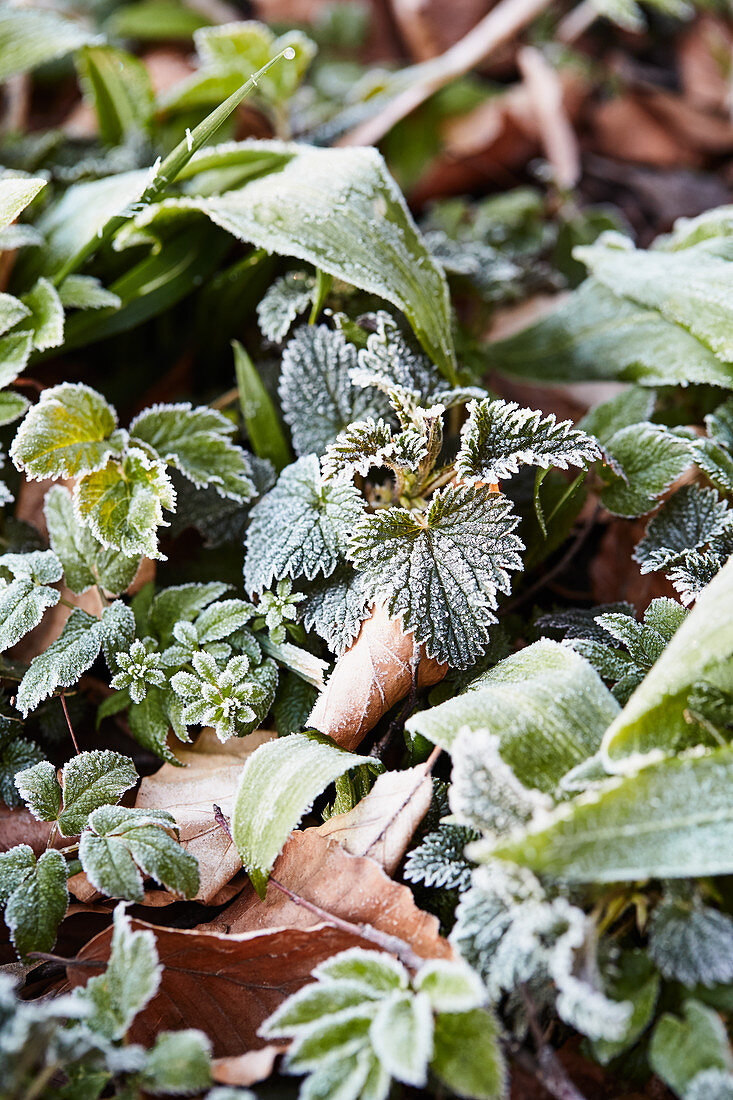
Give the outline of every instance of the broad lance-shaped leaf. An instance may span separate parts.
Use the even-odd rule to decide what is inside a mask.
[[[594,754],[600,746],[604,731],[619,711],[618,704],[588,662],[570,648],[548,640],[541,640],[510,656],[473,682],[462,694],[415,715],[405,725],[410,733],[419,733],[450,751],[460,729],[487,730],[500,739],[500,754],[525,787],[552,792],[564,774]]]
[[[469,667],[486,648],[499,592],[510,591],[509,571],[523,568],[519,552],[524,546],[513,532],[519,520],[512,514],[510,500],[486,487],[449,487],[435,494],[425,515],[419,516],[394,507],[364,517],[353,533],[348,553],[355,566],[364,573],[373,595],[383,601],[391,617],[401,617],[405,630],[426,647],[427,655],[456,667]]]
[[[21,212],[35,197],[46,184],[47,180],[38,178],[7,178],[0,180],[0,229],[3,229],[16,219]],[[0,14],[0,28],[5,17]]]
[[[312,579],[319,575],[330,576],[344,556],[349,535],[362,515],[363,505],[360,495],[352,484],[323,485],[317,456],[313,454],[303,457],[283,471],[276,485],[252,510],[250,526],[247,533],[247,553],[245,561],[245,584],[248,592],[259,592],[272,587],[274,581],[287,577]]]
[[[102,469],[111,454],[118,453],[122,442],[120,434],[115,432],[117,421],[115,411],[99,393],[84,384],[63,383],[42,391],[38,403],[32,407],[18,431],[11,447],[10,455],[17,468],[33,480],[49,478],[68,478]]]
[[[97,618],[80,609],[75,609],[69,617],[59,638],[33,659],[21,682],[16,699],[16,707],[26,717],[57,689],[71,686],[90,668],[99,654],[102,643],[101,624]]]
[[[603,743],[603,753],[608,766],[619,771],[637,766],[638,755],[658,750],[669,753],[690,742],[696,730],[687,723],[684,713],[691,687],[698,681],[706,681],[725,690],[733,689],[733,560],[730,560],[701,594],[694,607],[655,664],[606,732]]]
[[[140,556],[126,556],[116,550],[104,548],[86,527],[80,524],[73,507],[71,494],[64,487],[56,485],[51,487],[44,500],[44,512],[52,548],[63,564],[65,582],[72,592],[79,594],[98,584],[108,593],[118,595],[126,590],[132,582],[140,564]]]
[[[731,366],[721,362],[711,350],[683,327],[668,320],[657,311],[618,296],[594,279],[588,279],[568,300],[549,316],[509,338],[488,345],[488,353],[493,368],[501,372],[542,381],[579,381],[616,379],[649,386],[700,383],[731,388]]]
[[[153,107],[154,97],[149,75],[144,65],[138,58],[124,50],[106,45],[87,45],[80,51],[77,60],[81,86],[86,100],[94,106],[102,140],[109,145],[120,145],[128,134],[136,135],[145,131]]]
[[[689,999],[682,1005],[683,1017],[666,1013],[661,1016],[654,1030],[649,1052],[650,1066],[674,1091],[678,1096],[714,1100],[725,1100],[733,1083],[733,1058],[725,1025],[717,1012],[700,1001]],[[713,1076],[708,1087],[694,1093],[691,1088],[697,1077],[713,1072]]]
[[[246,761],[237,794],[232,822],[232,833],[246,871],[259,895],[263,898],[271,869],[287,838],[317,797],[328,785],[353,767],[364,764],[365,758],[345,751],[326,738],[311,735],[294,734],[259,747]]]
[[[597,791],[589,792],[563,805],[510,838],[498,842],[478,841],[472,853],[512,860],[540,873],[573,882],[610,882],[656,878],[689,878],[733,873],[733,751],[727,747],[704,755],[696,750],[650,765],[627,777],[616,778]]]
[[[280,171],[246,183],[243,187],[213,197],[168,200],[137,218],[138,225],[171,209],[199,209],[238,238],[277,253],[296,257],[367,292],[379,295],[404,312],[426,351],[446,377],[455,380],[455,355],[450,332],[448,287],[441,267],[430,255],[380,154],[372,148],[321,149],[271,141],[242,143],[237,148],[245,156],[277,151],[289,158]]]
[[[9,76],[29,71],[40,65],[65,55],[93,39],[93,35],[90,29],[77,21],[64,18],[52,10],[26,8],[4,5],[4,11],[0,11],[0,81],[5,81]]]

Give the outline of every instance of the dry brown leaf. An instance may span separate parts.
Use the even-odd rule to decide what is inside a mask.
[[[212,1077],[217,1084],[231,1086],[250,1086],[266,1079],[272,1074],[277,1058],[287,1050],[288,1044],[270,1044],[258,1050],[251,1050],[241,1055],[214,1059],[212,1066]]]
[[[200,1028],[211,1038],[215,1057],[237,1056],[265,1045],[256,1033],[260,1025],[289,996],[309,981],[314,967],[332,955],[354,946],[374,946],[322,922],[308,928],[279,928],[233,935],[197,930],[185,930],[156,926],[132,919],[132,930],[151,930],[155,935],[158,954],[163,968],[160,987],[156,995],[133,1022],[129,1040],[151,1046],[162,1029]],[[112,929],[106,929],[83,947],[77,956],[82,962],[96,960],[105,963],[109,957]],[[66,970],[72,987],[85,985],[95,969],[70,963]]]
[[[677,49],[678,64],[684,96],[691,104],[722,115],[730,111],[733,91],[730,78],[730,70],[733,59],[733,30],[730,23],[709,13],[700,13],[699,17],[691,22],[679,38]]]
[[[390,9],[413,58],[420,61],[439,55],[465,35],[488,11],[492,4],[491,0],[416,0],[392,0]]]
[[[391,620],[382,606],[377,606],[371,616],[363,623],[357,639],[338,661],[324,690],[318,698],[309,719],[309,725],[329,736],[345,749],[354,750],[385,713],[398,701],[407,695],[412,683],[411,661],[414,649],[413,634],[405,634],[398,620]],[[419,671],[419,686],[430,686],[445,677],[447,666],[427,657],[423,651]]]
[[[276,736],[272,731],[258,730],[244,738],[221,743],[212,730],[205,730],[191,749],[177,749],[177,756],[186,767],[181,768],[166,762],[155,774],[142,780],[135,803],[136,807],[151,809],[164,809],[173,814],[179,829],[182,846],[199,860],[200,888],[195,900],[208,904],[237,873],[243,865],[235,846],[214,819],[214,805],[218,805],[227,818],[232,816],[235,796],[245,760],[258,747]],[[157,890],[152,904],[160,904]]]
[[[379,776],[372,790],[348,813],[333,816],[315,830],[320,836],[337,841],[352,855],[372,857],[391,876],[401,861],[416,829],[429,808],[432,795],[432,786],[427,763],[402,771],[387,772]]]
[[[409,888],[392,881],[374,859],[351,855],[335,840],[322,836],[316,827],[292,834],[274,866],[271,877],[292,892],[340,919],[370,926],[379,931],[407,942],[416,954],[424,958],[453,957],[452,947],[439,935],[439,923],[436,917],[419,909]],[[278,927],[308,928],[318,924],[319,917],[292,901],[271,882],[262,902],[250,885],[209,927],[230,933],[239,933]]]
[[[591,115],[591,147],[597,152],[612,158],[663,168],[669,168],[681,166],[698,167],[702,162],[701,157],[680,141],[680,137],[654,116],[634,94],[629,93],[603,102],[596,106]]]
[[[37,856],[46,849],[53,827],[52,823],[39,821],[25,808],[11,809],[0,801],[0,850],[4,851],[18,844],[24,843],[29,845]],[[68,840],[64,839],[62,843],[67,844]]]

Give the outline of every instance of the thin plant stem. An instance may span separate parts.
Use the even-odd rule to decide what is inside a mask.
[[[79,755],[80,751],[70,719],[63,691],[59,696],[64,714],[74,747],[77,755]]]

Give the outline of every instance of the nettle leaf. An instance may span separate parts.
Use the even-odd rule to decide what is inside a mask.
[[[704,680],[724,689],[730,689],[733,660],[733,617],[730,610],[733,597],[733,562],[728,562],[700,596],[694,608],[676,632],[664,651],[622,711],[611,724],[604,737],[603,753],[612,771],[636,766],[638,755],[658,750],[670,752],[690,742],[691,728],[683,714],[692,685]]]
[[[450,806],[458,821],[483,832],[502,834],[517,826],[525,824],[534,814],[551,808],[551,800],[537,790],[525,788],[500,754],[501,738],[487,730],[471,730],[465,727],[459,733],[452,747],[453,764],[452,781],[450,792]]]
[[[133,447],[119,461],[111,457],[104,467],[82,478],[74,489],[74,502],[77,513],[103,547],[115,549],[128,556],[141,555],[153,558],[161,558],[157,540],[157,528],[164,524],[162,509],[173,509],[175,505],[175,491],[162,463],[147,457],[143,451]]]
[[[613,435],[607,445],[607,451],[620,473],[610,473],[610,483],[601,494],[602,503],[614,514],[632,517],[644,514],[652,510],[656,501],[691,464],[694,459],[694,452],[689,440],[673,434],[662,426],[642,423],[622,429]]]
[[[63,383],[42,391],[38,403],[30,409],[16,435],[9,454],[17,468],[33,480],[67,478],[102,469],[111,455],[118,453],[121,445],[120,434],[115,432],[117,422],[115,411],[99,393],[84,384]]]
[[[33,659],[19,686],[15,706],[25,717],[58,689],[68,687],[77,682],[81,675],[89,669],[97,658],[102,647],[102,638],[100,622],[97,618],[80,609],[75,609],[69,617],[60,636],[41,653]]]
[[[723,1071],[727,1076],[733,1072],[733,1059],[724,1023],[717,1012],[698,1001],[690,999],[683,1003],[683,1018],[666,1013],[659,1019],[653,1033],[649,1054],[650,1067],[680,1096],[687,1097],[693,1095],[689,1090],[696,1077],[712,1070]],[[711,1092],[707,1094],[712,1098],[717,1093]],[[725,1097],[725,1091],[716,1095]],[[705,1096],[704,1090],[699,1096]]]
[[[367,338],[365,346],[358,351],[358,366],[351,376],[355,384],[365,388],[376,387],[386,393],[393,389],[409,391],[417,394],[419,400],[427,406],[440,401],[448,407],[449,401],[443,401],[445,384],[428,358],[420,351],[415,349],[406,338],[399,324],[391,314],[383,309],[367,319],[374,330]],[[470,396],[481,396],[483,391],[470,391]]]
[[[58,927],[68,908],[67,868],[64,858],[58,851],[51,849],[44,852],[37,861],[30,850],[30,859],[25,851],[26,846],[20,846],[23,850],[16,859],[16,868],[22,855],[23,871],[14,875],[16,882],[9,894],[5,911],[5,921],[10,931],[12,941],[19,955],[23,958],[33,951],[50,952],[55,942]],[[19,850],[12,849],[4,855],[3,863]],[[0,883],[7,877],[3,866],[0,870]]]
[[[649,523],[645,536],[635,547],[633,558],[640,564],[642,573],[665,569],[680,562],[687,551],[700,549],[733,525],[733,513],[725,500],[720,498],[715,490],[693,484],[684,486],[665,502]]]
[[[279,387],[279,395],[284,418],[290,427],[295,451],[300,456],[312,453],[322,454],[328,446],[346,426],[372,412],[380,411],[385,403],[352,383],[350,373],[357,365],[357,350],[353,344],[347,342],[342,332],[333,330],[324,325],[299,327],[283,351]]]
[[[618,704],[589,664],[570,649],[553,641],[541,640],[510,656],[473,682],[464,693],[409,718],[405,728],[411,733],[418,733],[451,752],[459,729],[486,730],[500,738],[500,755],[525,787],[551,792],[565,773],[593,755],[599,749],[605,729],[619,711]]]
[[[541,873],[575,882],[609,882],[644,879],[652,877],[683,878],[730,873],[733,868],[733,752],[726,747],[702,756],[697,750],[647,766],[629,777],[618,778],[559,807],[553,813],[515,836],[491,846],[491,855],[512,860]]]
[[[477,839],[479,833],[468,827],[459,825],[447,824],[441,826],[438,830],[428,833],[417,847],[407,854],[403,874],[407,882],[422,883],[427,887],[463,891],[469,887],[471,881],[472,867],[465,854],[466,845],[471,841]]]
[[[698,897],[677,896],[673,894],[663,900],[654,912],[649,927],[649,954],[665,978],[691,987],[730,983],[733,979],[733,919],[726,914],[703,904]]]
[[[322,460],[322,468],[324,480],[349,480],[356,474],[366,475],[372,467],[377,467],[388,464],[394,453],[393,434],[390,425],[380,417],[379,420],[369,419],[352,423],[340,433],[333,442],[328,444],[325,455]]]
[[[80,841],[79,858],[92,885],[105,894],[139,902],[144,896],[142,872],[176,894],[190,899],[199,891],[199,877],[197,859],[184,850],[169,832],[176,828],[174,817],[165,811],[145,810],[103,805],[91,813]]]
[[[44,278],[40,278],[29,292],[23,295],[22,301],[31,314],[21,325],[21,330],[31,332],[32,347],[40,351],[59,346],[63,343],[64,329],[64,308],[58,293],[53,284]]]
[[[22,799],[16,786],[16,775],[43,760],[44,754],[40,747],[34,742],[18,735],[19,723],[9,721],[5,723],[0,722],[0,798],[8,806],[13,808],[21,804]]]
[[[232,833],[246,871],[258,893],[263,897],[270,871],[288,836],[311,806],[314,799],[330,784],[353,767],[364,764],[364,758],[339,748],[328,739],[300,734],[293,734],[261,746],[245,762],[236,799],[232,823]]]
[[[47,180],[40,178],[10,178],[0,179],[0,230],[10,225],[47,184]],[[7,28],[7,13],[0,13],[0,28],[5,23]],[[0,51],[0,73],[2,73],[2,55]],[[3,37],[3,45],[7,46],[8,40]],[[0,79],[6,79],[1,74]]]
[[[0,15],[0,80],[5,81],[9,76],[31,70],[38,66],[75,50],[93,38],[91,31],[81,23],[65,18],[51,10],[19,8],[6,6]],[[37,182],[23,180],[24,184]]]
[[[133,442],[138,441],[151,446],[163,461],[176,467],[200,489],[212,484],[222,496],[241,501],[250,500],[256,492],[247,458],[243,450],[232,443],[230,437],[236,429],[234,424],[217,410],[204,406],[195,408],[186,403],[174,405],[155,405],[147,409],[132,421],[129,431]]]
[[[470,666],[484,650],[489,641],[489,626],[496,621],[497,592],[510,591],[509,571],[523,568],[519,554],[524,545],[513,532],[518,521],[507,498],[485,487],[473,488],[446,488],[434,496],[425,515],[418,516],[397,508],[389,508],[363,518],[354,529],[349,548],[350,559],[366,576],[374,595],[383,600],[391,617],[400,616],[407,632],[414,632],[416,641],[425,644],[428,655],[460,668]]]
[[[60,592],[45,585],[37,584],[29,577],[18,577],[5,587],[0,589],[0,652],[9,649],[30,631],[40,623],[46,610],[59,602]]]
[[[178,1031],[163,1032],[158,1035],[154,1045],[148,1054],[142,1076],[143,1087],[150,1092],[171,1095],[189,1095],[203,1092],[211,1083],[211,1042],[203,1032],[192,1029],[183,1029]]]
[[[90,978],[84,988],[75,991],[75,997],[90,1009],[86,1020],[91,1029],[111,1040],[123,1039],[135,1017],[149,1002],[158,990],[163,969],[159,963],[154,934],[151,930],[133,931],[123,903],[114,909],[110,956],[104,973]]]
[[[713,580],[733,552],[733,528],[726,528],[722,535],[715,537],[705,551],[695,550],[687,552],[679,563],[670,568],[667,576],[680,596],[681,601],[687,606],[694,602],[702,592]]]
[[[362,623],[368,616],[372,601],[368,579],[364,573],[355,572],[349,565],[343,564],[328,578],[317,580],[308,586],[306,599],[303,605],[303,624],[308,631],[315,630],[326,642],[332,652],[339,656],[349,647],[358,635]]]
[[[360,495],[352,484],[323,485],[317,455],[307,455],[282,471],[275,487],[253,508],[246,541],[245,584],[248,591],[259,592],[272,587],[274,581],[289,577],[294,579],[302,575],[310,581],[319,574],[329,577],[345,554],[348,536],[362,515],[363,505]]]
[[[79,595],[98,583],[108,594],[117,595],[126,590],[132,582],[140,565],[140,556],[126,556],[115,550],[104,548],[87,529],[80,524],[74,511],[71,494],[61,486],[52,486],[45,498],[44,511],[52,548],[62,562],[65,582],[72,592]]]
[[[263,336],[274,343],[279,343],[287,334],[297,317],[310,308],[313,302],[316,283],[315,277],[302,271],[295,271],[284,274],[273,282],[257,306],[258,323]],[[307,453],[311,450],[319,449],[307,446],[302,453]]]
[[[695,452],[694,456],[696,464],[714,485],[726,493],[733,493],[733,456],[728,449],[709,439],[699,439],[694,442]]]
[[[558,422],[553,414],[543,417],[541,412],[521,408],[514,402],[485,399],[468,405],[469,416],[461,431],[461,446],[456,461],[456,477],[465,482],[498,482],[512,476],[523,465],[566,469],[570,466],[586,467],[602,455],[595,440],[573,426],[571,420]]]
[[[104,288],[98,278],[86,275],[70,274],[64,279],[59,288],[59,297],[64,307],[85,310],[89,309],[120,308],[122,301],[118,295]]]

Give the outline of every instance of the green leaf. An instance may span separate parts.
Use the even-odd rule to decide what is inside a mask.
[[[148,930],[132,931],[130,918],[126,915],[124,905],[120,904],[114,910],[114,924],[109,961],[105,973],[90,978],[84,989],[76,991],[75,996],[90,1008],[90,1014],[85,1020],[91,1029],[111,1040],[118,1040],[124,1037],[135,1017],[149,1002],[158,990],[163,969],[159,964],[154,933]]]
[[[698,985],[711,987],[717,984],[728,985],[733,979],[733,919],[727,914],[702,904],[697,897],[687,898],[673,895],[663,900],[655,910],[649,928],[649,955],[665,978],[693,988]]]
[[[230,586],[221,582],[214,581],[206,583],[193,583],[171,586],[158,593],[152,603],[150,613],[150,631],[156,634],[163,643],[173,640],[173,627],[181,620],[193,622],[202,611],[228,591]],[[147,629],[141,630],[141,634],[148,633]]]
[[[20,844],[0,853],[0,903],[5,904],[17,886],[32,874],[36,864],[35,856],[31,847],[26,844]]]
[[[184,403],[175,405],[156,405],[147,409],[132,421],[129,429],[133,444],[138,441],[153,448],[163,462],[174,465],[199,488],[213,485],[221,495],[240,501],[249,501],[255,494],[255,487],[251,479],[251,471],[244,451],[232,443],[229,437],[235,430],[235,425],[221,413],[205,406],[196,408]]]
[[[15,888],[9,897],[5,911],[5,921],[10,931],[13,944],[22,958],[33,951],[49,952],[55,943],[58,926],[65,915],[68,904],[67,873],[66,863],[62,855],[53,848],[43,853],[33,868]]]
[[[40,351],[60,346],[63,342],[64,330],[64,309],[57,291],[47,279],[41,277],[29,292],[23,296],[22,301],[31,313],[21,324],[20,329],[31,333],[33,347]]]
[[[4,730],[0,723],[0,799],[11,808],[21,805],[22,801],[16,785],[16,776],[21,772],[27,770],[33,765],[42,761],[45,755],[36,743],[18,735],[19,724],[8,720]]]
[[[379,152],[370,148],[332,149],[304,148],[270,141],[266,148],[291,157],[278,173],[248,182],[241,188],[208,198],[172,200],[162,207],[199,209],[239,239],[304,261],[367,292],[379,295],[404,312],[423,346],[445,376],[455,379],[455,358],[450,331],[448,290],[443,271],[428,251]],[[243,152],[261,153],[263,143],[240,143]],[[155,210],[139,219],[140,223],[155,215]]]
[[[65,582],[72,592],[79,595],[98,583],[106,592],[117,595],[126,590],[132,582],[140,565],[140,556],[126,556],[115,550],[105,549],[85,527],[81,526],[75,514],[70,493],[61,486],[52,486],[45,498],[44,511],[52,548],[63,564]]]
[[[58,819],[61,835],[70,836],[79,834],[86,825],[89,814],[100,806],[118,802],[124,792],[135,786],[139,778],[131,758],[109,750],[96,750],[78,754],[63,766],[62,779],[64,807]]]
[[[0,82],[15,74],[26,72],[75,50],[93,38],[91,31],[80,22],[67,19],[51,10],[12,7],[8,5],[0,13]]]
[[[30,333],[10,334],[0,340],[0,385],[4,387],[12,383],[24,369],[27,364],[32,348],[32,342]]]
[[[689,742],[691,729],[683,714],[692,684],[704,680],[729,691],[733,684],[733,560],[723,567],[703,593],[658,660],[622,711],[611,724],[604,738],[603,751],[609,766],[616,771],[634,767],[639,754],[649,753],[656,749],[669,753]]]
[[[101,139],[109,145],[120,145],[128,135],[138,133],[146,129],[153,109],[154,101],[153,91],[148,73],[143,63],[127,51],[106,45],[92,45],[83,47],[77,57],[81,85],[85,98],[95,107]]]
[[[369,1033],[372,1046],[384,1068],[393,1078],[416,1087],[424,1087],[427,1083],[427,1069],[433,1053],[433,1013],[429,998],[424,994],[406,992],[394,994],[382,1002],[372,1023]]]
[[[491,846],[491,855],[521,863],[535,871],[573,882],[613,882],[657,877],[680,878],[732,873],[733,869],[733,752],[727,747],[702,756],[696,751],[649,765],[633,775],[616,779],[563,805],[515,836]]]
[[[14,221],[23,210],[36,196],[47,183],[46,179],[38,178],[11,178],[0,179],[0,229],[4,228]],[[4,49],[10,44],[3,36],[0,51],[0,74],[2,73]],[[0,36],[3,32],[3,24],[7,28],[8,15],[7,10],[5,14],[0,13]],[[17,19],[17,12],[9,17]],[[0,75],[0,80],[5,78]]]
[[[688,440],[675,435],[658,425],[643,423],[622,429],[613,435],[607,445],[608,453],[621,470],[619,474],[611,473],[611,483],[601,494],[602,503],[614,514],[632,517],[650,512],[656,501],[691,464],[694,459],[694,453]]]
[[[62,791],[57,779],[55,767],[47,761],[41,761],[33,766],[17,773],[15,777],[15,784],[27,807],[39,821],[56,821],[60,810]]]
[[[0,392],[0,427],[12,423],[21,417],[29,407],[30,404],[27,398],[20,394],[8,391]]]
[[[106,308],[118,309],[122,303],[118,295],[104,288],[96,277],[84,275],[72,275],[66,277],[59,288],[59,296],[62,303],[65,307],[83,310],[92,310]]]
[[[499,1043],[498,1028],[495,1018],[487,1010],[476,1009],[465,1013],[439,1014],[435,1020],[433,1056],[430,1069],[455,1095],[475,1100],[499,1100],[506,1095],[506,1071]]]
[[[173,764],[179,764],[178,759],[168,746],[167,739],[171,728],[170,699],[172,692],[163,692],[160,688],[148,688],[144,700],[129,707],[128,718],[131,734],[140,745]]]
[[[29,577],[18,577],[0,591],[0,651],[7,650],[13,646],[32,629],[39,624],[46,610],[59,602],[60,594],[57,590],[43,585],[36,585]]]
[[[239,400],[243,418],[252,449],[257,456],[269,460],[278,473],[292,461],[292,456],[281,426],[276,408],[248,354],[237,340],[232,343]]]
[[[649,1052],[649,1060],[652,1068],[679,1096],[684,1096],[687,1087],[698,1073],[712,1068],[733,1071],[733,1060],[725,1027],[719,1015],[712,1009],[698,1001],[688,999],[683,1006],[684,1017],[677,1017],[667,1013],[661,1016],[655,1028]]]
[[[199,1094],[211,1085],[211,1067],[210,1063],[211,1043],[206,1035],[194,1029],[183,1029],[175,1032],[170,1031],[159,1034],[153,1047],[148,1053],[142,1076],[142,1083],[145,1090],[154,1094],[177,1095]]]
[[[274,581],[289,577],[304,576],[310,581],[319,574],[330,576],[345,553],[349,534],[361,516],[363,508],[360,494],[351,484],[323,485],[317,456],[309,455],[300,459],[282,472],[275,487],[253,508],[246,541],[245,586],[249,592],[259,592],[272,587]]]
[[[111,455],[118,451],[120,444],[114,434],[117,422],[114,410],[100,394],[84,384],[63,383],[42,391],[38,403],[31,408],[15,437],[10,452],[11,457],[17,468],[33,480],[49,478],[67,478],[102,469]]]
[[[104,467],[83,477],[76,485],[74,499],[78,515],[87,524],[95,538],[106,548],[115,549],[127,556],[140,555],[158,559],[162,556],[158,548],[157,528],[164,524],[162,509],[173,509],[175,505],[175,491],[162,463],[147,456],[141,449],[131,448],[120,461],[110,457]]]
[[[197,893],[199,886],[198,861],[180,846],[167,830],[175,829],[175,819],[165,811],[142,810],[104,805],[91,812],[80,842],[79,857],[90,881],[98,889],[109,896],[123,897],[131,901],[141,901],[144,895],[141,872],[153,878],[173,893],[189,898]]]
[[[31,312],[28,306],[24,304],[21,300],[13,295],[2,292],[0,295],[0,335],[4,334],[18,323],[29,316]],[[2,190],[0,185],[0,202],[2,198]]]
[[[287,334],[296,318],[311,307],[316,293],[316,278],[301,271],[290,271],[273,282],[257,306],[257,314],[260,330],[265,338],[274,343],[280,343]]]
[[[77,682],[80,676],[90,668],[99,654],[102,643],[99,619],[80,609],[75,609],[69,617],[60,636],[41,653],[33,659],[19,686],[15,705],[25,717],[59,688],[66,688]]]
[[[478,975],[465,964],[442,960],[432,960],[420,968],[414,983],[417,991],[425,993],[435,1011],[451,1013],[458,1012],[466,1012],[480,1006],[486,1000],[486,991]]]
[[[475,401],[468,406],[469,417],[461,430],[461,447],[456,459],[456,476],[465,483],[486,482],[495,483],[509,478],[525,465],[547,468],[553,466],[564,470],[572,466],[586,467],[601,455],[595,440],[573,427],[571,421],[558,422],[553,413],[543,418],[541,412],[519,407],[516,403],[487,399]]]
[[[351,768],[364,763],[364,758],[345,751],[329,741],[300,734],[294,734],[260,746],[245,762],[236,798],[232,826],[233,836],[246,870],[257,892],[263,897],[270,871],[285,842],[313,801],[332,782]]]
[[[320,981],[357,983],[373,995],[382,995],[407,988],[409,984],[409,976],[402,964],[389,955],[360,948],[353,948],[342,952],[319,964],[312,973]]]
[[[303,624],[307,630],[315,630],[326,642],[332,652],[339,656],[349,647],[358,635],[362,623],[368,616],[372,600],[365,575],[357,572],[345,563],[339,566],[329,578],[319,578],[307,587],[307,597],[303,607]]]
[[[616,295],[594,279],[588,279],[568,300],[549,316],[509,338],[490,344],[488,350],[493,366],[498,371],[547,382],[603,380],[617,379],[649,386],[700,383],[731,387],[731,367],[720,362],[713,352],[683,327],[667,320],[658,312]]]
[[[715,490],[693,484],[684,486],[665,502],[649,523],[644,537],[635,547],[633,558],[640,564],[642,573],[665,569],[679,562],[688,550],[700,549],[725,530],[733,525],[733,514],[726,501],[721,499]]]
[[[420,516],[392,507],[364,517],[353,532],[348,554],[356,567],[365,573],[373,595],[384,601],[390,617],[401,617],[406,631],[414,633],[416,642],[423,643],[429,656],[458,668],[469,667],[486,648],[497,602],[497,593],[510,591],[509,571],[523,568],[519,552],[524,546],[513,532],[519,520],[511,513],[511,501],[487,487],[449,487],[435,494],[426,513]]]
[[[350,480],[356,474],[366,475],[372,467],[378,467],[390,464],[390,459],[394,459],[395,451],[392,429],[388,423],[380,417],[376,421],[371,417],[366,420],[353,422],[338,435],[335,440],[327,445],[325,454],[322,460],[322,468],[324,480]]]
[[[636,386],[629,386],[613,397],[595,406],[578,422],[577,427],[596,438],[604,447],[616,432],[626,427],[650,420],[656,403],[656,391]]]
[[[7,569],[16,579],[28,579],[37,584],[51,584],[60,580],[63,572],[61,562],[52,550],[34,551],[26,553],[7,553],[0,556],[0,567]]]
[[[613,979],[609,984],[608,994],[616,1001],[630,1001],[634,1007],[623,1038],[618,1040],[595,1039],[592,1046],[594,1057],[604,1066],[637,1040],[653,1019],[660,988],[660,978],[651,961],[641,949],[623,952],[612,968]]]
[[[465,692],[409,719],[405,727],[412,734],[419,733],[450,752],[459,729],[486,730],[500,738],[500,754],[525,787],[551,792],[564,774],[594,754],[599,748],[605,729],[619,710],[617,703],[590,665],[570,648],[548,640],[541,640],[508,657],[471,684]]]

